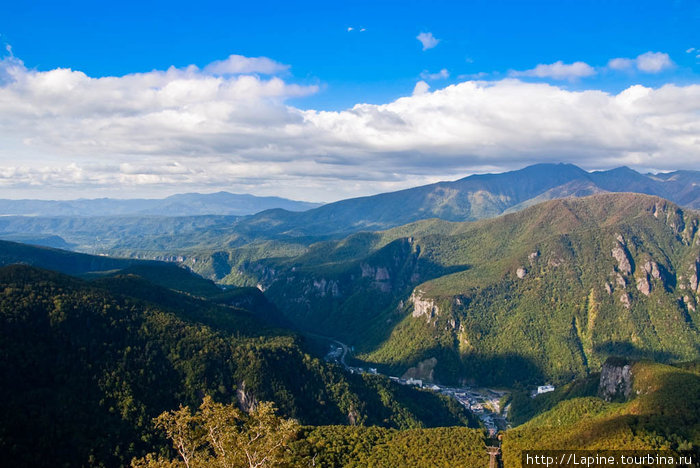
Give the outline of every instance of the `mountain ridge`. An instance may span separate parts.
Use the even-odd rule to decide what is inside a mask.
[[[0,238],[48,243],[65,246],[83,252],[144,258],[164,258],[172,256],[189,256],[203,252],[231,252],[241,247],[269,242],[288,244],[294,250],[303,249],[316,242],[334,238],[339,239],[355,232],[384,230],[421,220],[433,218],[461,222],[492,218],[505,213],[514,212],[551,199],[578,197],[601,193],[637,192],[662,197],[687,208],[700,209],[700,171],[679,171],[661,174],[641,174],[629,168],[623,167],[607,171],[588,172],[572,164],[538,164],[514,171],[497,174],[474,175],[450,182],[443,182],[370,196],[343,200],[300,212],[289,211],[279,207],[240,217],[232,215],[204,215],[177,217],[177,209],[166,209],[156,215],[83,217],[46,217],[0,216]],[[49,236],[60,236],[60,240]]]
[[[470,223],[425,220],[380,232],[354,234],[346,238],[314,244],[304,255],[242,263],[240,273],[256,280],[271,300],[297,326],[337,338],[356,347],[361,359],[399,375],[427,360],[437,359],[434,376],[442,382],[470,379],[498,384],[531,383],[548,379],[560,382],[595,371],[606,356],[616,354],[667,361],[697,359],[700,294],[698,287],[700,252],[700,213],[682,208],[659,197],[626,193],[606,193],[587,197],[548,201],[519,212]]]
[[[289,211],[302,211],[320,206],[320,204],[277,197],[261,197],[249,194],[239,194],[220,191],[213,193],[185,193],[172,195],[164,198],[119,199],[113,198],[76,199],[72,200],[0,199],[0,215],[45,216],[115,216],[160,215],[167,213],[171,216],[218,215],[248,215],[273,208],[283,208]]]
[[[471,221],[498,216],[518,206],[525,207],[549,199],[605,192],[631,192],[660,196],[690,208],[700,209],[700,171],[676,171],[659,177],[641,174],[627,167],[622,167],[606,171],[588,172],[572,164],[560,163],[556,164],[536,164],[514,171],[490,174],[477,174],[453,181],[435,183],[392,192],[343,200],[299,213],[284,213],[279,210],[265,211],[241,220],[237,228],[242,231],[255,226],[272,235],[311,235],[325,233],[348,233],[363,230],[382,230],[422,219],[436,218],[452,221]]]

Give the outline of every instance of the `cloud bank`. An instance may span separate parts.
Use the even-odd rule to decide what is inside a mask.
[[[670,58],[668,54],[659,52],[651,52],[651,51],[640,55],[634,59],[626,58],[617,58],[611,59],[608,63],[608,68],[615,70],[631,70],[636,68],[639,71],[646,73],[659,73],[663,71],[674,67],[674,63]]]
[[[588,168],[606,168],[625,164],[640,168],[671,169],[696,169],[700,156],[700,85],[668,85],[655,89],[635,85],[615,95],[598,90],[572,91],[546,83],[526,83],[514,78],[497,81],[468,81],[431,91],[426,82],[419,82],[413,94],[382,105],[359,104],[340,112],[302,110],[288,104],[288,99],[317,93],[318,87],[293,84],[276,75],[289,69],[269,59],[234,56],[201,69],[196,66],[115,77],[93,78],[79,71],[64,69],[41,71],[27,69],[18,58],[8,57],[0,62],[0,190],[4,198],[33,188],[92,195],[101,190],[113,189],[127,198],[154,188],[177,192],[207,187],[326,201],[447,179],[477,171],[513,169],[533,162],[573,162]]]
[[[583,62],[575,62],[571,64],[566,64],[561,61],[558,61],[552,64],[539,64],[534,69],[523,71],[511,71],[509,75],[516,77],[522,76],[526,77],[549,78],[560,80],[564,79],[569,80],[573,80],[584,77],[594,75],[596,72],[594,68]]]
[[[530,77],[547,79],[577,81],[582,78],[596,75],[601,71],[639,71],[643,73],[656,74],[674,68],[675,64],[666,53],[648,51],[634,58],[615,58],[608,61],[607,66],[596,68],[584,62],[579,61],[569,64],[560,61],[550,64],[539,64],[533,69],[521,71],[512,69],[508,74],[512,77]]]

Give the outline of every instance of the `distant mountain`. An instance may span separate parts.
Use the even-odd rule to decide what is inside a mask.
[[[3,240],[39,246],[71,250],[75,245],[67,242],[62,238],[60,236],[48,234],[39,234],[35,235],[23,233],[23,234],[18,233],[14,234],[0,234],[0,239]]]
[[[223,192],[204,194],[194,193],[178,194],[162,199],[82,199],[62,201],[42,200],[20,200],[0,199],[0,215],[49,216],[122,216],[145,215],[190,216],[197,215],[249,215],[262,211],[277,208],[292,211],[303,211],[320,206],[319,204],[292,200],[276,197],[259,197],[247,194],[235,194]]]
[[[453,182],[441,182],[399,191],[340,201],[299,213],[292,213],[282,210],[269,210],[241,220],[234,229],[240,234],[291,237],[357,232],[363,230],[382,230],[423,219],[436,218],[451,221],[471,221],[493,217],[555,198],[584,196],[606,192],[632,192],[659,196],[689,208],[700,209],[700,171],[680,171],[664,174],[642,174],[625,167],[607,171],[589,172],[570,164],[538,164],[514,171],[496,174],[473,175]]]
[[[700,208],[700,171],[680,171],[664,174],[641,174],[628,168],[620,168],[608,171],[589,172],[569,164],[540,164],[511,172],[470,176],[453,182],[441,182],[400,191],[340,201],[300,212],[277,208],[241,217],[230,215],[178,216],[184,199],[192,212],[206,212],[191,199],[208,199],[211,207],[227,204],[211,201],[219,198],[226,200],[231,194],[191,195],[173,196],[159,202],[158,209],[151,206],[154,200],[146,200],[142,206],[138,200],[127,201],[135,204],[129,209],[140,211],[138,215],[109,216],[107,207],[96,212],[94,217],[62,216],[58,207],[48,216],[0,216],[0,238],[38,243],[50,236],[60,236],[71,248],[82,252],[179,261],[187,258],[199,262],[202,253],[220,252],[216,267],[206,272],[209,277],[219,280],[226,276],[232,265],[246,260],[246,254],[234,250],[257,244],[255,257],[286,255],[290,249],[296,252],[316,242],[334,238],[341,238],[354,232],[382,230],[425,219],[436,218],[451,221],[474,221],[517,211],[551,199],[579,197],[608,192],[634,192],[659,196],[689,208]],[[192,268],[199,271],[203,263],[188,264]],[[259,247],[264,242],[277,243],[271,246]]]
[[[343,200],[299,213],[292,213],[282,209],[268,210],[240,220],[235,227],[235,233],[249,237],[284,238],[346,234],[359,231],[387,229],[423,219],[436,218],[452,221],[473,221],[493,217],[557,198],[579,197],[607,192],[632,192],[659,196],[689,208],[700,208],[700,171],[680,171],[664,174],[641,174],[626,167],[606,171],[588,172],[571,164],[537,164],[520,170],[495,174],[483,174],[470,176],[451,182],[441,182],[389,193]]]

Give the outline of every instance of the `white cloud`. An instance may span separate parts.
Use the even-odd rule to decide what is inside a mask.
[[[646,52],[646,53],[639,55],[636,60],[637,68],[641,71],[649,73],[657,73],[673,67],[673,63],[668,54],[659,52]]]
[[[354,30],[354,28],[352,27],[348,27],[347,30],[347,32],[350,32]]]
[[[673,67],[674,65],[668,54],[659,52],[651,52],[651,51],[640,55],[633,59],[629,58],[617,58],[611,59],[608,63],[608,68],[615,70],[631,70],[636,68],[639,71],[647,73],[657,73]]]
[[[492,75],[491,74],[486,72],[477,72],[479,73],[463,74],[459,75],[458,74],[457,79],[462,80],[480,80],[488,77]]]
[[[691,47],[685,50],[686,53],[692,53],[696,50],[695,47]]]
[[[424,80],[434,80],[445,79],[449,78],[450,75],[448,70],[444,68],[439,71],[439,72],[435,73],[431,73],[426,70],[422,71],[420,75]]]
[[[266,57],[247,57],[239,55],[230,55],[227,59],[213,62],[208,65],[204,68],[204,72],[219,75],[250,74],[256,73],[272,75],[287,71],[289,66],[277,62]]]
[[[609,60],[607,67],[614,70],[629,70],[635,67],[636,63],[635,60],[627,58],[616,58]]]
[[[425,94],[429,91],[430,87],[430,85],[424,81],[418,81],[415,86],[412,95],[417,96],[415,95],[420,95]]]
[[[534,69],[522,71],[511,71],[509,74],[516,77],[526,77],[549,78],[560,80],[573,80],[596,74],[595,69],[589,65],[583,62],[575,62],[571,64],[566,64],[560,61],[550,64],[539,64]]]
[[[600,90],[571,91],[546,83],[527,83],[514,79],[487,82],[469,81],[432,91],[426,81],[418,81],[413,94],[382,105],[359,104],[340,112],[301,110],[290,105],[286,99],[316,92],[317,87],[295,85],[277,77],[262,78],[254,75],[214,75],[194,67],[95,79],[79,71],[64,68],[41,72],[27,69],[17,58],[6,58],[0,62],[0,168],[0,197],[25,195],[32,190],[44,197],[64,190],[87,197],[110,190],[125,196],[137,196],[147,191],[164,190],[175,192],[208,189],[221,189],[322,200],[328,200],[409,186],[457,176],[482,169],[504,170],[535,162],[569,161],[592,169],[624,165],[658,169],[695,168],[700,156],[700,85],[667,85],[657,89],[634,86],[614,95]]]
[[[415,38],[421,42],[423,51],[436,47],[440,41],[439,39],[435,38],[431,32],[422,32]]]

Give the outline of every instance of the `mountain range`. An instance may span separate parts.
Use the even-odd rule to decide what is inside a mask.
[[[354,234],[341,239],[315,243],[301,254],[249,260],[234,265],[228,278],[250,278],[296,327],[336,337],[356,347],[359,358],[396,375],[409,375],[442,382],[473,381],[504,385],[549,381],[562,382],[596,371],[608,355],[621,355],[670,362],[700,358],[699,312],[700,244],[700,215],[663,199],[647,195],[606,193],[580,198],[551,200],[499,218],[463,223],[427,219],[381,232]],[[199,262],[204,272],[213,262]]]
[[[700,171],[679,171],[661,174],[641,174],[626,167],[605,171],[588,172],[572,164],[538,164],[514,171],[496,174],[473,175],[451,182],[443,182],[372,196],[343,200],[299,213],[291,213],[280,210],[270,210],[241,220],[236,228],[238,232],[255,232],[288,237],[356,232],[362,230],[382,230],[423,219],[436,218],[452,221],[472,221],[493,217],[555,198],[578,197],[607,192],[632,192],[659,196],[689,208],[700,209]]]
[[[54,200],[0,199],[0,215],[43,216],[55,217],[62,216],[92,217],[97,216],[128,216],[151,215],[184,216],[207,215],[247,215],[274,208],[284,209],[290,211],[304,211],[319,206],[319,204],[293,200],[277,197],[260,197],[248,194],[236,194],[223,191],[209,194],[192,193],[178,194],[162,199],[115,199],[111,198],[67,200],[63,201]]]
[[[423,219],[436,218],[451,221],[474,221],[516,211],[551,199],[578,197],[610,192],[632,192],[658,196],[688,208],[700,209],[700,171],[679,171],[657,174],[642,174],[628,168],[589,172],[570,164],[538,164],[520,170],[498,174],[473,175],[453,182],[443,182],[399,191],[340,201],[313,208],[309,205],[295,203],[293,209],[281,203],[271,205],[275,208],[241,216],[220,213],[244,214],[265,209],[263,205],[240,205],[241,196],[222,193],[206,195],[190,194],[173,196],[163,200],[108,200],[64,202],[39,202],[49,204],[41,210],[22,208],[23,201],[0,201],[0,234],[0,238],[93,253],[150,258],[160,258],[206,251],[224,251],[264,241],[279,241],[304,247],[320,240],[343,237],[354,232],[387,229]],[[111,211],[107,206],[80,209],[93,203],[125,203],[126,208]],[[14,216],[10,214],[30,212],[38,216]],[[69,209],[60,208],[66,202]]]
[[[694,449],[700,442],[698,405],[700,338],[700,215],[697,211],[697,172],[645,175],[626,169],[589,173],[571,165],[538,165],[511,173],[482,176],[331,204],[298,213],[277,209],[246,216],[0,216],[0,230],[26,241],[100,252],[94,255],[0,240],[0,446],[15,466],[126,466],[132,458],[154,452],[174,458],[163,435],[152,427],[153,417],[182,403],[196,408],[204,394],[247,411],[263,399],[275,402],[281,414],[305,424],[287,451],[290,466],[394,466],[418,459],[414,466],[454,466],[457,452],[472,466],[486,465],[488,439],[473,415],[451,398],[397,384],[380,375],[350,373],[340,365],[321,360],[331,340],[340,340],[352,350],[345,358],[351,365],[429,384],[509,387],[510,421],[519,427],[505,431],[502,449],[507,466],[518,466],[521,449],[533,448]],[[545,383],[555,384],[555,392],[532,399],[527,390]],[[164,461],[147,466],[179,466]],[[624,189],[654,193],[615,193]]]

